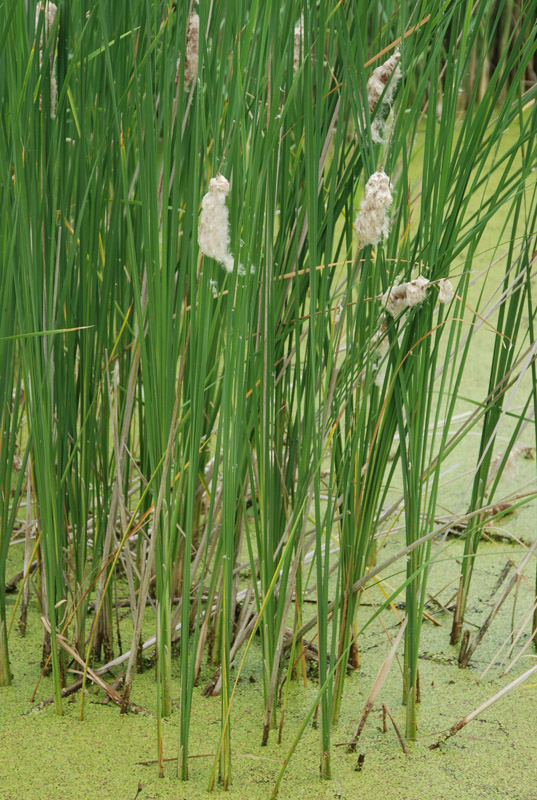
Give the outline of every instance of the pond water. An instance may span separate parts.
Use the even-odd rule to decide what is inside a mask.
[[[375,676],[390,647],[378,622],[370,626],[361,637],[360,669],[347,680],[340,722],[333,732],[333,779],[321,784],[318,771],[319,733],[309,726],[289,766],[280,794],[280,798],[328,798],[385,797],[415,800],[422,797],[447,798],[509,798],[513,800],[536,800],[534,734],[537,727],[537,684],[531,680],[495,704],[437,750],[427,748],[454,724],[534,663],[535,655],[531,647],[510,674],[500,680],[494,667],[480,684],[477,680],[492,658],[510,630],[515,596],[509,598],[467,670],[457,669],[457,650],[448,645],[450,618],[431,602],[427,607],[442,627],[424,621],[420,665],[421,704],[419,712],[419,739],[404,756],[390,722],[386,733],[382,733],[381,704],[386,702],[400,729],[404,730],[400,667],[396,660],[362,733],[355,755],[336,745],[351,739]],[[208,797],[207,786],[220,731],[220,698],[201,698],[201,689],[211,673],[205,669],[194,702],[189,783],[180,783],[175,776],[175,761],[166,762],[165,778],[159,780],[155,763],[156,729],[154,668],[136,677],[133,699],[144,710],[123,716],[113,704],[103,704],[103,693],[90,688],[83,723],[78,720],[79,699],[77,695],[64,703],[65,715],[58,719],[52,705],[31,710],[30,698],[39,672],[41,630],[37,614],[32,612],[25,641],[15,634],[10,637],[14,678],[12,688],[2,691],[0,713],[0,797],[4,800],[58,800],[66,798],[133,798],[141,781],[140,800],[152,798],[183,798],[193,800]],[[262,685],[257,647],[247,657],[232,717],[233,779],[229,800],[268,798],[289,745],[317,690],[314,675],[306,688],[293,684],[287,711],[282,744],[278,746],[274,732],[266,748],[260,747],[263,713]],[[480,624],[501,592],[494,588],[508,560],[519,560],[523,550],[516,545],[493,542],[483,545],[476,570],[468,616],[470,623]],[[445,602],[453,588],[441,590],[458,571],[453,559],[461,550],[461,542],[449,541],[449,560],[442,558],[431,573],[430,592]],[[164,758],[175,759],[178,739],[178,712],[177,708],[164,723]],[[521,583],[514,618],[520,621],[531,597],[531,586]],[[37,700],[52,695],[50,678],[43,678]],[[380,600],[378,589],[363,597],[363,604]],[[395,631],[396,619],[391,612],[382,622]],[[522,514],[511,522],[513,528],[525,527]],[[178,667],[176,663],[173,692],[179,696]],[[364,755],[361,772],[355,771],[359,753]],[[364,604],[360,612],[365,620],[371,609]]]

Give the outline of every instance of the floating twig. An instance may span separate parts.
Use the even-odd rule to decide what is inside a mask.
[[[387,714],[391,721],[402,748],[403,752],[408,755],[408,750],[406,746],[403,738],[393,717],[386,703],[383,703],[382,706],[384,718],[385,720],[385,715]]]
[[[17,589],[17,583],[25,577],[25,570],[22,570],[6,582],[5,586],[5,590],[6,594],[10,593],[14,593]],[[36,570],[38,561],[34,560],[26,571],[26,573],[31,574]]]
[[[106,693],[117,705],[121,705],[121,694],[108,683],[93,670],[88,666],[87,673],[92,682],[97,685],[106,692]],[[57,640],[59,644],[65,651],[72,658],[84,669],[85,663],[81,657],[67,642],[64,637],[57,633]],[[43,625],[46,631],[50,633],[51,629],[50,623],[45,617],[41,617]]]
[[[61,695],[62,699],[67,697],[77,692],[82,687],[82,679],[80,679],[61,690]],[[39,710],[53,703],[55,699],[54,695],[53,695],[41,701],[36,705],[32,705],[29,709],[23,712],[24,716],[34,711]]]

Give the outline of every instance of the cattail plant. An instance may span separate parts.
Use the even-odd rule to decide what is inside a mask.
[[[522,373],[528,369],[534,356],[535,346],[530,342],[530,358],[527,357],[527,350],[520,355],[517,351],[518,339],[522,327],[521,316],[526,308],[531,263],[526,241],[515,262],[512,245],[506,264],[503,299],[499,309],[497,325],[498,335],[495,341],[490,367],[489,390],[483,417],[483,426],[469,505],[469,511],[476,511],[495,495],[500,475],[509,470],[509,451],[513,445],[524,414],[518,420],[510,440],[510,444],[502,458],[502,467],[494,463],[493,450],[500,423],[508,408],[508,391],[512,384],[514,372],[519,381]],[[464,558],[462,563],[450,640],[452,644],[458,644],[461,635],[475,561],[485,519],[485,515],[476,514],[466,528]],[[471,652],[466,643],[461,648],[459,659],[461,666],[467,666]],[[515,213],[512,225],[512,242],[516,239],[517,215]],[[533,401],[530,391],[524,405],[524,413]]]
[[[14,187],[10,174],[2,179],[2,221],[0,225],[0,235],[3,243],[0,279],[0,301],[4,310],[0,317],[0,356],[3,366],[0,376],[0,687],[11,684],[11,672],[8,647],[8,628],[10,621],[6,613],[6,566],[11,532],[13,528],[22,485],[22,475],[17,479],[15,471],[17,467],[19,472],[23,466],[17,453],[18,432],[23,405],[21,386],[21,372],[17,367],[18,355],[15,338],[16,322],[14,295],[14,266],[13,256],[14,232],[11,222],[11,215]],[[0,158],[7,164],[4,138],[0,142]]]
[[[257,660],[262,687],[259,744],[291,736],[291,751],[316,713],[320,775],[330,778],[333,728],[352,685],[345,676],[360,665],[362,633],[392,602],[405,603],[403,685],[407,739],[418,737],[417,689],[421,631],[445,461],[481,422],[483,435],[467,508],[471,508],[455,629],[463,623],[485,505],[497,489],[507,456],[492,476],[489,454],[508,415],[516,437],[535,389],[528,390],[519,410],[509,405],[510,392],[534,367],[535,345],[525,340],[526,316],[533,326],[536,88],[519,89],[534,59],[532,0],[494,62],[481,95],[465,89],[472,52],[498,31],[493,2],[434,4],[421,19],[414,8],[412,27],[392,2],[382,12],[366,2],[198,4],[120,4],[97,0],[88,17],[80,0],[73,0],[62,19],[58,56],[53,3],[38,4],[34,42],[28,40],[35,10],[16,2],[0,56],[1,263],[0,374],[0,683],[9,683],[5,564],[18,521],[38,531],[40,607],[45,620],[44,663],[51,664],[56,711],[61,712],[63,684],[70,681],[61,650],[69,647],[85,676],[113,655],[127,665],[121,694],[111,694],[125,712],[137,701],[137,677],[147,651],[155,652],[156,769],[165,774],[165,726],[177,725],[177,776],[186,781],[192,761],[191,723],[199,691],[218,698],[220,719],[208,751],[215,754],[205,778],[228,789],[232,784],[236,693],[245,656]],[[488,309],[474,281],[479,241],[498,211],[509,217],[504,278],[493,308]],[[467,420],[453,431],[474,342],[486,321],[496,337],[488,386],[483,388]],[[295,681],[314,684],[314,702],[295,731],[289,710]],[[365,611],[364,592],[388,573],[391,587],[376,612]],[[56,60],[65,110],[60,124],[48,125],[36,99],[53,113]],[[308,648],[317,647],[317,674],[308,676]],[[383,547],[387,537],[400,556],[390,562]],[[28,80],[28,65],[37,70],[39,48],[40,84]],[[388,116],[394,123],[387,141],[379,149]],[[459,117],[461,89],[469,113]],[[366,186],[358,207],[357,186]]]

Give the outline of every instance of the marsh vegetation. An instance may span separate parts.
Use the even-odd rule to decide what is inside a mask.
[[[253,675],[258,721],[250,734],[280,759],[269,790],[275,797],[293,753],[307,737],[320,778],[330,779],[341,717],[349,724],[344,698],[358,679],[364,643],[373,628],[386,631],[377,677],[360,687],[363,703],[345,746],[355,751],[372,706],[400,722],[392,747],[412,750],[428,700],[420,675],[424,626],[440,626],[455,682],[465,676],[509,602],[514,611],[501,650],[490,651],[487,671],[502,676],[502,688],[526,672],[536,630],[535,530],[514,533],[507,517],[523,516],[535,498],[536,386],[535,290],[537,211],[536,0],[402,4],[355,2],[167,2],[26,4],[10,0],[0,5],[0,228],[0,681],[2,698],[18,691],[9,651],[21,658],[28,629],[43,636],[31,704],[50,698],[56,714],[86,716],[93,691],[117,706],[124,732],[131,712],[150,708],[156,720],[152,769],[166,776],[171,724],[176,738],[174,793],[193,765],[192,723],[205,694],[220,699],[219,728],[212,728],[204,787],[232,787],[235,700],[247,708],[245,675]],[[512,562],[474,621],[475,586],[484,540],[493,537]],[[399,662],[401,714],[383,696],[391,663]],[[427,726],[435,744],[457,720]],[[154,674],[152,700],[136,670]]]

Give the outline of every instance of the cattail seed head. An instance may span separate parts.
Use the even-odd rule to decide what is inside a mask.
[[[392,286],[381,296],[381,303],[385,310],[394,318],[398,317],[408,306],[406,294],[406,284]]]
[[[429,283],[428,279],[421,275],[416,279],[407,283],[407,289],[406,294],[408,307],[413,307],[422,303],[426,298],[426,288]]]
[[[428,279],[421,275],[415,279],[406,283],[390,287],[381,297],[381,303],[385,310],[394,318],[398,317],[401,313],[407,309],[421,304],[426,298],[427,289],[430,284]]]
[[[198,70],[199,46],[199,33],[200,21],[197,12],[193,12],[188,16],[186,36],[184,76],[184,87],[188,86],[191,82],[197,78]],[[176,83],[179,82],[180,59],[177,59]]]
[[[39,24],[39,18],[42,11],[44,12],[44,26],[43,24],[45,39],[49,37],[54,22],[57,11],[57,6],[49,0],[47,0],[44,4],[39,0],[36,6],[35,23],[36,31]]]
[[[454,290],[452,285],[449,279],[442,279],[439,283],[439,288],[438,301],[443,304],[450,302],[454,295]]]
[[[365,196],[360,205],[360,210],[355,221],[355,230],[359,240],[359,248],[369,245],[377,245],[381,239],[388,236],[390,223],[388,213],[393,201],[392,192],[392,186],[386,174],[382,169],[370,176],[365,188]]]
[[[35,28],[37,32],[40,20],[40,13],[44,14],[43,26],[41,36],[39,43],[39,58],[40,70],[42,70],[43,57],[43,53],[46,48],[55,19],[57,11],[57,7],[54,3],[47,0],[44,4],[39,0],[36,6],[35,21]],[[52,47],[50,54],[50,114],[51,118],[55,117],[57,89],[55,55],[55,51]],[[42,101],[40,96],[40,110],[42,107]]]
[[[233,271],[234,261],[232,254],[230,253],[229,214],[225,201],[230,189],[229,183],[224,176],[220,175],[210,180],[208,192],[204,195],[201,205],[201,214],[198,231],[198,243],[201,250],[204,254],[220,263],[228,273]]]
[[[400,52],[397,48],[394,54],[381,65],[375,69],[367,83],[367,90],[369,109],[372,113],[384,92],[383,102],[390,106],[392,105],[394,96],[402,75],[401,69],[399,64]]]
[[[300,18],[294,29],[294,50],[293,71],[295,75],[299,68],[303,54],[304,38],[304,15],[302,13]]]
[[[373,72],[367,83],[367,90],[369,110],[373,112],[382,96],[382,107],[377,114],[371,125],[371,132],[373,141],[379,143],[385,142],[385,130],[387,126],[387,118],[390,113],[395,93],[402,74],[399,64],[400,54],[398,48],[393,55]]]

